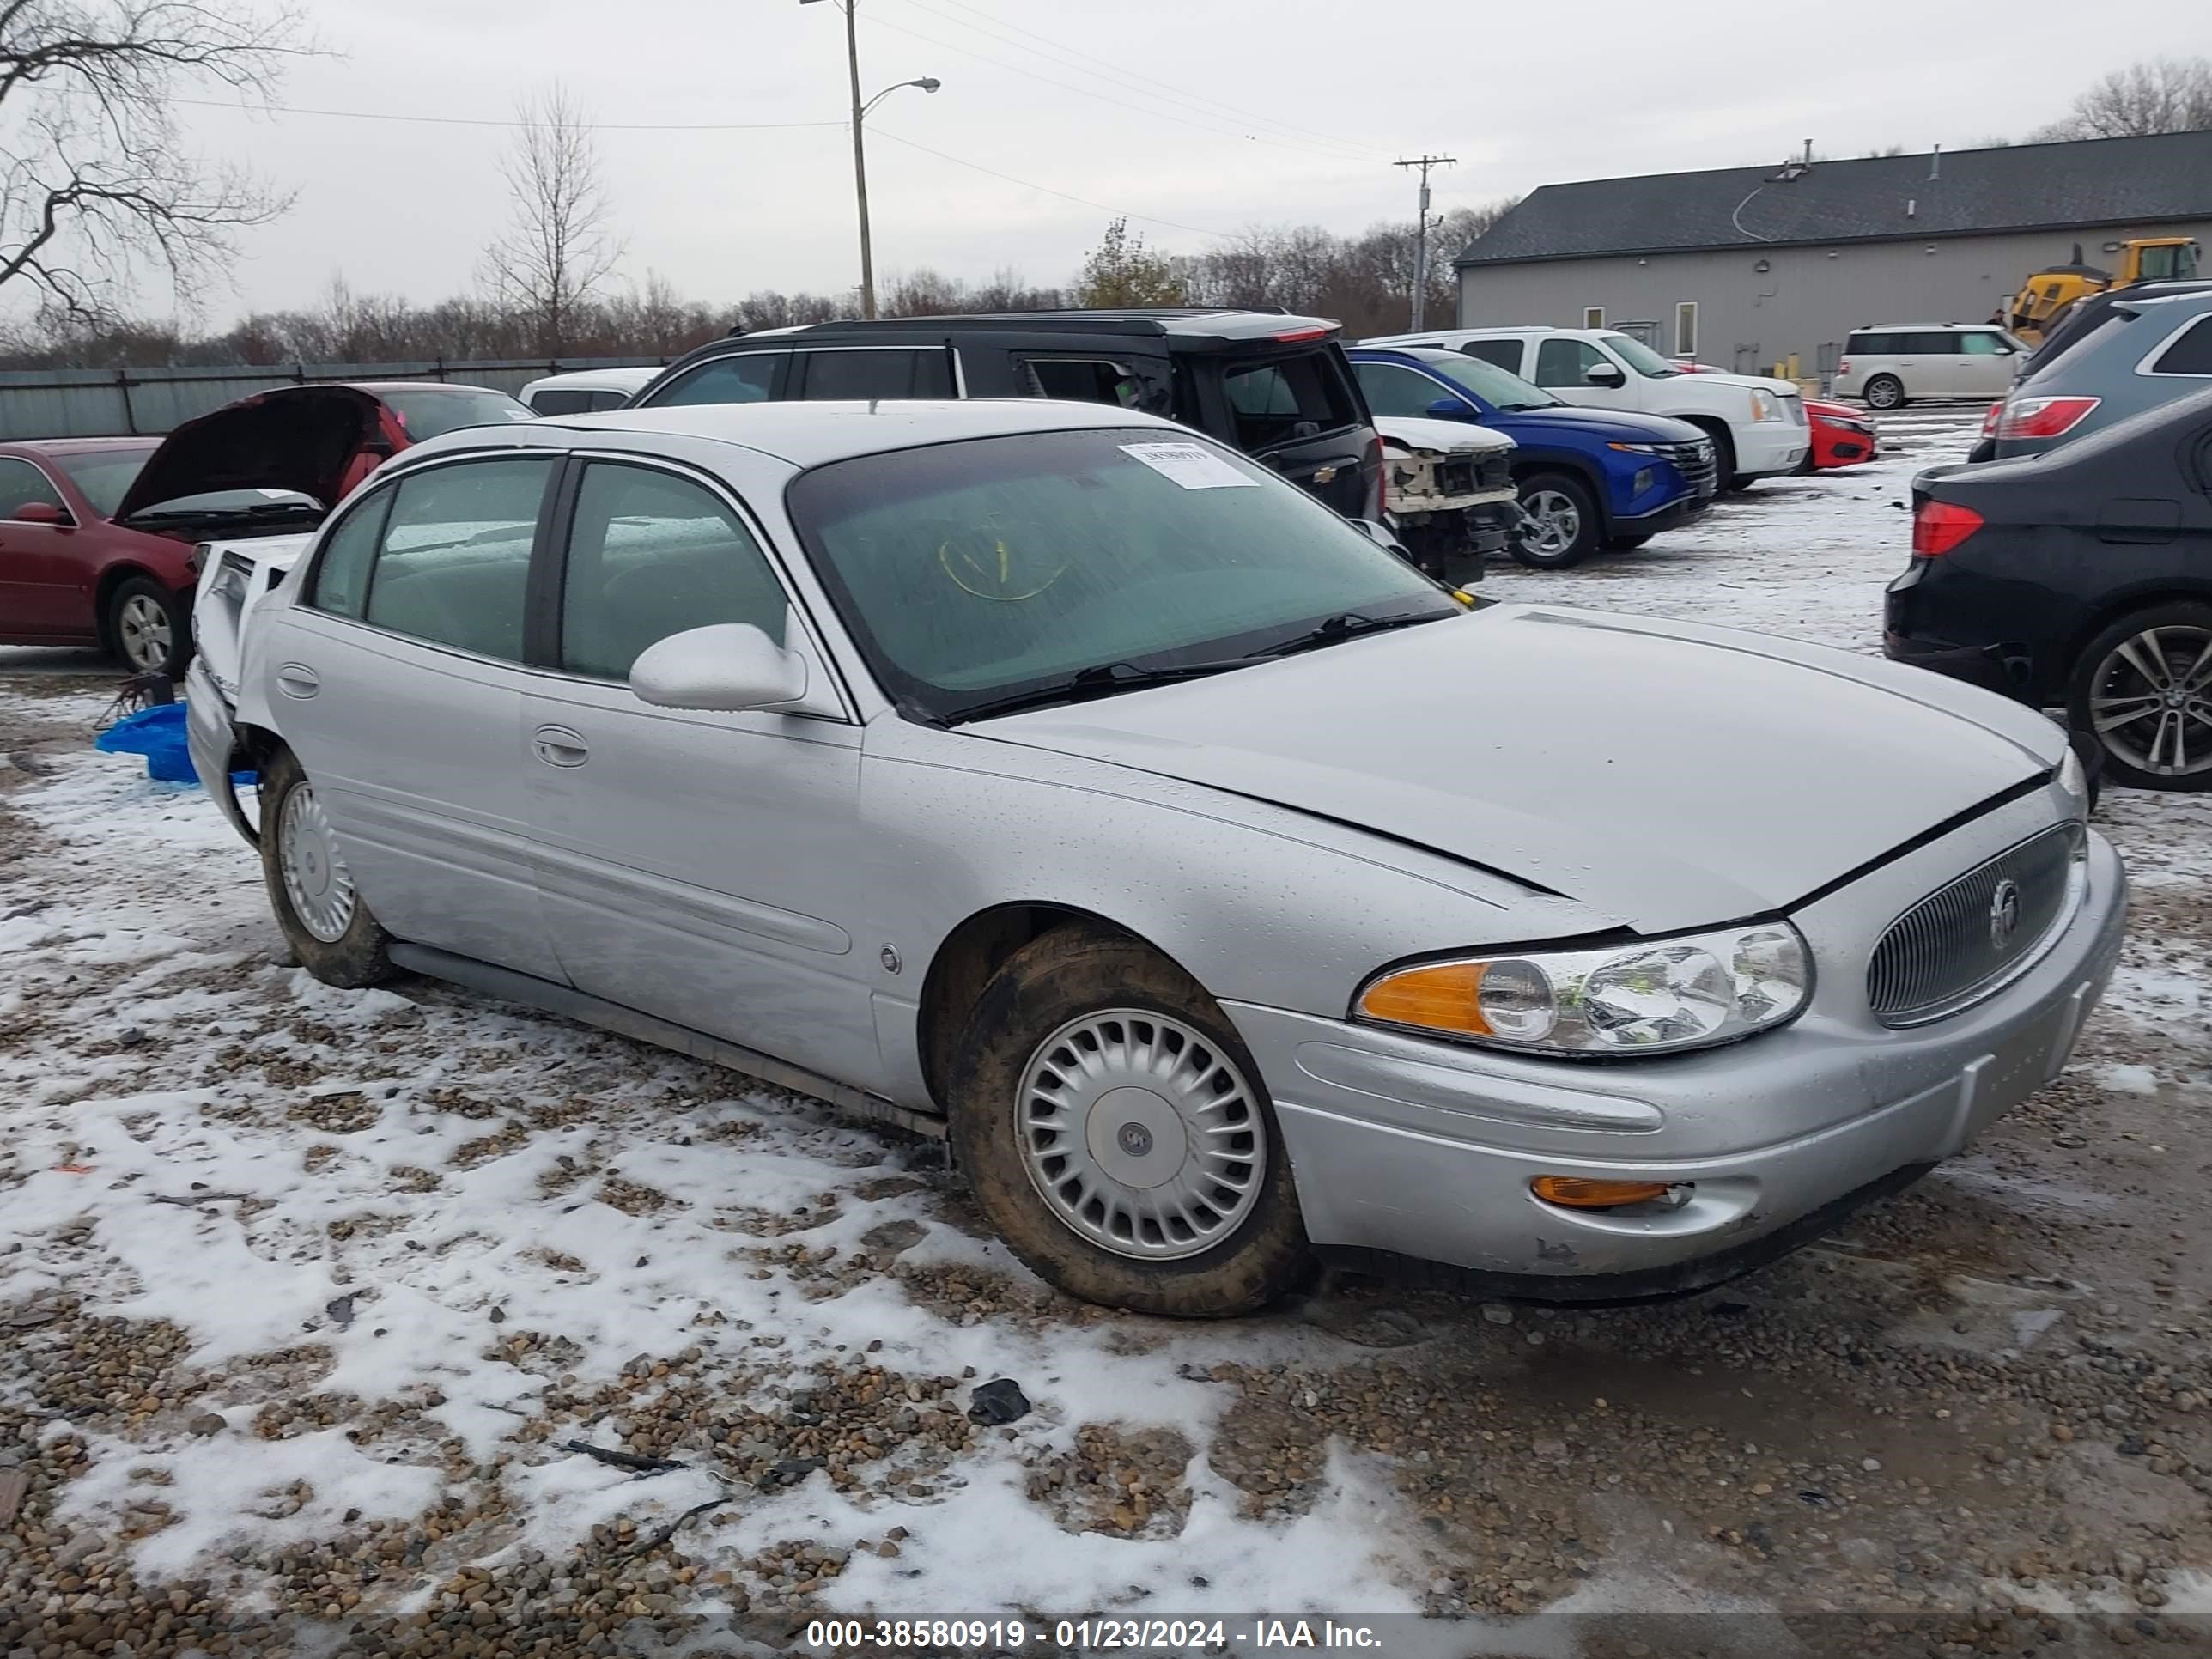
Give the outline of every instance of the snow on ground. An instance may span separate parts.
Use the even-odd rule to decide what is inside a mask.
[[[1352,1286],[1260,1321],[1193,1328],[1058,1301],[982,1233],[937,1152],[710,1066],[426,982],[339,993],[286,963],[251,854],[201,797],[83,746],[102,687],[19,672],[1,662],[0,990],[0,1495],[12,1465],[33,1476],[15,1555],[0,1512],[0,1638],[13,1589],[42,1626],[171,1610],[155,1644],[290,1618],[392,1651],[459,1652],[484,1629],[551,1629],[550,1651],[649,1651],[726,1628],[774,1652],[796,1620],[825,1612],[1475,1613],[1957,1605],[1869,1561],[1956,1556],[1970,1599],[2018,1565],[1991,1553],[2047,1501],[2009,1488],[2053,1443],[1958,1369],[1982,1352],[2056,1352],[2074,1327],[2174,1314],[2098,1228],[2154,1181],[2173,1129],[2138,1115],[2100,1165],[2045,1167],[2095,1115],[2201,1111],[2212,799],[2118,793],[2102,813],[2137,873],[2138,933],[2073,1077],[1988,1145],[1835,1243],[1686,1310],[1536,1315]],[[1760,627],[1876,650],[1881,586],[1902,564],[1911,473],[1966,449],[1974,413],[1911,410],[1883,421],[1886,459],[1854,473],[1766,483],[1688,530],[1568,574],[1493,566],[1486,592]],[[2014,1448],[1987,1460],[1907,1436],[1874,1385],[1900,1402],[1957,1385],[1942,1431]],[[970,1419],[978,1383],[1014,1379],[1032,1408],[1010,1425]],[[2120,1420],[2053,1385],[2029,1409],[2105,1427]],[[2200,1492],[2174,1474],[2134,1501],[2203,1518]],[[1862,1332],[1875,1367],[1831,1384],[1838,1328]],[[1986,1480],[1973,1535],[1928,1497]],[[2120,1595],[2103,1555],[2064,1594]],[[2138,1559],[2142,1572],[2212,1565],[2200,1554]],[[2109,1316],[2066,1300],[2110,1279]],[[2203,1350],[2168,1356],[2172,1399]]]

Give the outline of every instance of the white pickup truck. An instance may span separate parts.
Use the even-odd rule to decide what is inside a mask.
[[[1720,373],[1688,374],[1641,342],[1614,330],[1528,327],[1437,330],[1364,340],[1369,346],[1425,346],[1462,351],[1487,361],[1542,387],[1565,402],[1675,418],[1699,427],[1714,439],[1718,476],[1732,488],[1796,471],[1811,441],[1800,387],[1789,380]]]

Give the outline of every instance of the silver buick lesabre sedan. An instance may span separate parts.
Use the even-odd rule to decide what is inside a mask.
[[[233,705],[204,667],[190,683],[191,730],[201,777],[261,852],[276,917],[306,967],[343,987],[411,969],[716,1060],[950,1142],[984,1212],[1024,1263],[1072,1294],[1160,1314],[1225,1316],[1262,1306],[1324,1256],[1376,1267],[1412,1261],[1503,1294],[1595,1299],[1690,1290],[1743,1271],[1923,1171],[2061,1070],[2119,949],[2126,884],[2059,728],[2010,702],[1909,668],[1744,631],[1531,605],[1480,605],[1437,586],[1266,467],[1157,418],[1073,403],[976,402],[665,408],[457,432],[406,450],[350,498],[251,616]],[[259,770],[258,811],[234,798],[232,769]]]

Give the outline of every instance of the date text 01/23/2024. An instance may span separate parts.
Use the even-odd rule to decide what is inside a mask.
[[[805,1650],[823,1656],[859,1652],[1018,1651],[1032,1648],[1042,1654],[1145,1653],[1206,1654],[1300,1649],[1380,1651],[1382,1638],[1371,1625],[1326,1619],[1275,1619],[1261,1617],[1238,1620],[1096,1618],[1048,1621],[1010,1618],[848,1619],[811,1621],[805,1631]]]

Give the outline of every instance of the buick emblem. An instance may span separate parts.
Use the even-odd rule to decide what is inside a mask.
[[[2021,920],[2021,896],[2017,883],[2008,878],[2001,881],[1994,890],[1989,912],[1990,940],[1994,949],[2002,951],[2009,944]]]

